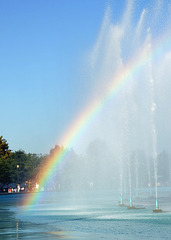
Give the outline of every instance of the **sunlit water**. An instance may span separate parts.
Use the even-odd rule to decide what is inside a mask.
[[[17,195],[4,195],[0,196],[0,239],[93,239],[91,240],[100,239],[171,239],[171,216],[170,191],[168,192],[163,191],[162,196],[159,198],[160,202],[160,206],[164,212],[160,213],[153,213],[152,211],[155,205],[155,199],[149,199],[146,194],[140,199],[134,200],[134,205],[138,207],[145,207],[145,209],[140,209],[130,210],[125,207],[119,207],[118,205],[119,193],[108,191],[100,192],[92,191],[88,193],[68,193],[66,192],[46,193],[41,201],[30,211],[23,211],[23,207],[20,200],[29,196],[29,194]]]

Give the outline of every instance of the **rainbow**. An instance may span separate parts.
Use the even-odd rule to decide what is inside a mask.
[[[42,174],[42,178],[39,186],[46,186],[50,178],[53,174],[55,170],[60,164],[68,152],[68,149],[72,147],[73,144],[85,130],[86,128],[98,114],[107,102],[111,99],[116,96],[123,87],[131,80],[133,75],[139,73],[142,68],[148,63],[154,59],[155,60],[160,57],[163,53],[166,47],[170,45],[171,39],[171,35],[163,35],[156,44],[153,48],[153,51],[148,50],[145,45],[141,50],[141,54],[136,56],[116,73],[114,77],[112,78],[108,87],[105,92],[103,98],[95,99],[85,108],[83,112],[81,112],[73,123],[63,136],[61,139],[61,141],[66,148],[60,148],[53,156],[48,162],[44,169],[46,169]],[[37,194],[31,194],[24,203],[25,209],[28,210],[32,208],[38,201],[43,193]]]

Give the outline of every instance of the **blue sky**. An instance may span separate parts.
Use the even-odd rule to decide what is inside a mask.
[[[89,96],[88,92],[91,84],[87,70],[87,57],[90,53],[97,39],[108,3],[110,4],[112,8],[114,21],[119,21],[125,9],[125,1],[89,0],[56,0],[44,1],[46,0],[12,1],[0,1],[0,81],[1,85],[0,92],[1,97],[0,106],[1,111],[0,126],[0,134],[8,141],[10,148],[14,151],[19,149],[23,149],[27,152],[42,153],[48,153],[51,148],[57,143],[58,139],[85,105]],[[143,7],[153,3],[153,1],[142,1],[136,5],[138,14]]]
[[[92,46],[97,36],[103,17],[106,6],[106,1],[88,1],[68,0],[34,1],[1,1],[0,6],[0,61],[1,101],[0,106],[1,110],[0,129],[0,135],[7,139],[12,150],[24,149],[27,152],[46,153],[57,143],[55,142],[79,110],[81,102],[84,100],[79,98],[83,94],[83,84],[86,88],[86,80],[84,74],[84,58]]]

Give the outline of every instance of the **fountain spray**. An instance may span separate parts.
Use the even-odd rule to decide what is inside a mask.
[[[156,200],[156,205],[154,210],[152,211],[155,212],[160,212],[163,210],[159,209],[158,200],[158,174],[157,157],[157,135],[155,121],[156,105],[154,95],[154,80],[152,72],[152,64],[150,61],[148,65],[149,75],[150,92],[151,98],[151,120],[152,138],[152,150],[154,169],[155,186]],[[151,43],[151,38],[150,29],[148,29],[147,41],[148,51],[149,51],[153,50],[151,48],[152,44]]]

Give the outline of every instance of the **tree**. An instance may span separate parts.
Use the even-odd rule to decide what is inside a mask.
[[[16,151],[11,154],[11,170],[10,174],[12,181],[13,182],[17,182],[17,178],[20,183],[24,183],[25,181],[29,179],[33,179],[37,178],[37,174],[42,158],[42,156],[30,153],[26,153],[22,150],[18,150],[20,151]],[[16,167],[19,166],[18,168]]]
[[[11,163],[10,158],[5,158],[7,159],[1,158],[0,159],[0,183],[10,183],[11,181],[10,168],[11,170]]]
[[[11,181],[10,176],[10,170],[11,162],[10,160],[11,150],[9,150],[9,147],[7,141],[2,137],[4,136],[0,136],[0,182],[5,183],[9,183]]]
[[[9,147],[7,141],[2,137],[4,136],[0,136],[0,158],[5,158],[9,157],[10,153],[11,155],[11,150],[9,150]]]

